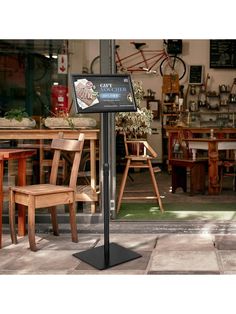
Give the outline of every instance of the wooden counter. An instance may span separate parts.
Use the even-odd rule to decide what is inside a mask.
[[[214,131],[214,135],[218,138],[235,138],[236,136],[236,128],[198,128],[184,127],[173,127],[165,126],[164,129],[166,133],[168,140],[167,148],[168,152],[168,159],[169,161],[172,157],[172,150],[174,141],[178,138],[179,133],[182,132],[185,138],[190,138],[189,136],[191,133],[191,137],[195,138],[199,138],[208,137],[210,136],[211,129],[215,130]]]
[[[165,127],[166,135],[168,139],[168,170],[171,170],[171,166],[169,161],[174,158],[173,150],[173,146],[176,140],[182,139],[184,143],[188,143],[188,148],[192,151],[193,155],[192,157],[194,161],[196,158],[196,150],[206,150],[208,157],[208,194],[212,195],[216,195],[220,193],[220,181],[218,172],[219,156],[218,150],[224,150],[228,151],[232,150],[236,153],[236,128],[201,128],[177,127]],[[214,138],[210,138],[211,130],[212,129],[214,130]]]
[[[187,139],[189,147],[192,151],[192,160],[195,161],[196,157],[197,150],[204,150],[208,152],[208,195],[216,195],[220,193],[220,181],[221,179],[219,175],[219,150],[234,150],[234,160],[236,160],[236,139],[222,138],[224,139],[210,138],[202,138],[204,139],[196,138],[191,139]]]

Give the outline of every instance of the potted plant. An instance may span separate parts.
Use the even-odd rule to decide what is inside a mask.
[[[46,110],[49,114],[50,115],[43,119],[43,123],[45,127],[52,129],[63,128],[75,129],[86,128],[95,128],[97,125],[97,121],[93,118],[86,115],[80,114],[71,115],[70,112],[71,107],[70,109],[69,107],[68,112],[59,112],[55,113],[51,111],[47,106]]]
[[[117,136],[116,137],[116,148],[117,154],[121,159],[125,155],[124,146],[124,133],[127,139],[146,139],[147,134],[151,134],[152,130],[151,128],[151,124],[153,120],[153,116],[152,111],[144,107],[141,107],[141,102],[144,96],[144,92],[143,87],[141,82],[137,81],[133,81],[132,84],[133,84],[134,96],[136,101],[137,107],[137,112],[120,112],[116,114],[115,119]],[[129,150],[134,154],[136,154],[136,145],[129,144]],[[140,153],[144,150],[140,145]]]
[[[134,95],[136,101],[137,107],[137,112],[121,112],[117,113],[115,117],[116,129],[117,133],[125,133],[128,138],[146,138],[147,134],[151,134],[152,130],[151,128],[151,124],[153,120],[153,116],[152,111],[146,108],[145,107],[141,108],[141,101],[144,95],[144,91],[141,82],[137,81],[133,81],[133,85]]]
[[[95,119],[89,117],[77,116],[70,116],[65,114],[64,116],[56,116],[48,117],[44,119],[44,125],[49,128],[53,129],[62,128],[76,129],[85,128],[94,128],[98,125]]]
[[[6,112],[4,116],[5,117],[0,118],[0,128],[34,128],[36,125],[36,121],[30,117],[29,116],[25,109],[21,108],[12,108],[12,109]]]

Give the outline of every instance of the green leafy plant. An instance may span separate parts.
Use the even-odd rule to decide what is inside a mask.
[[[25,109],[19,108],[14,108],[6,112],[4,116],[5,118],[10,120],[14,119],[18,121],[22,121],[24,117],[25,118],[29,118],[29,116],[27,112],[26,113]]]
[[[134,96],[136,101],[137,107],[137,112],[120,112],[116,114],[115,118],[116,126],[116,130],[118,133],[125,132],[128,138],[140,138],[152,133],[151,124],[153,120],[153,116],[152,111],[146,108],[145,107],[141,108],[141,101],[144,95],[144,91],[142,86],[142,82],[134,81],[131,83],[133,84]]]

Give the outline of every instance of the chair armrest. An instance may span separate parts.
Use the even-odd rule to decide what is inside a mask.
[[[157,152],[153,149],[147,141],[143,141],[143,143],[146,148],[151,154],[155,159],[158,155]]]
[[[139,144],[143,144],[146,149],[151,153],[152,157],[156,158],[159,155],[156,152],[150,145],[146,140],[126,140],[126,143],[129,144],[134,144],[138,145]]]

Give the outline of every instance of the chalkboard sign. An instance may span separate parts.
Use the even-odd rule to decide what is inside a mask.
[[[236,68],[236,40],[210,40],[210,68]]]
[[[189,68],[189,84],[194,85],[199,85],[203,84],[203,66],[201,65],[190,65]]]

